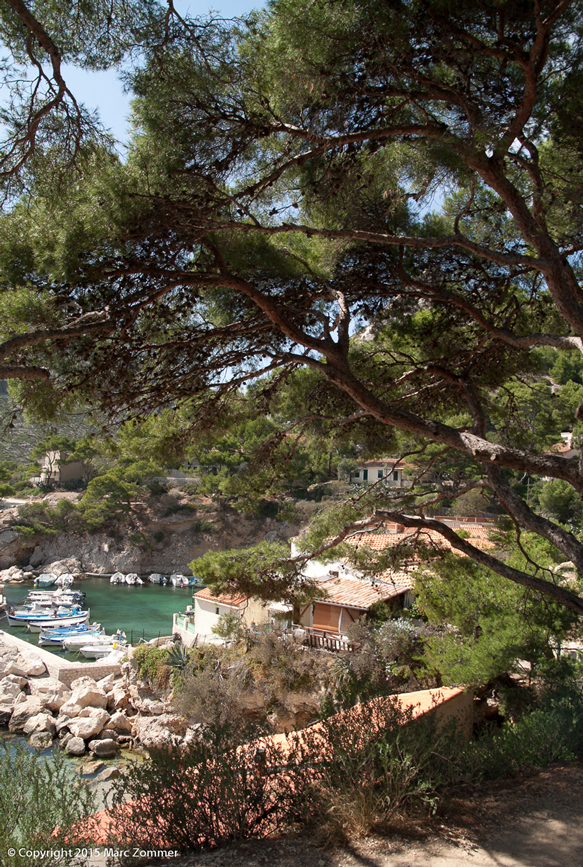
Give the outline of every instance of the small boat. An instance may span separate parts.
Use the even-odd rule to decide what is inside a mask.
[[[170,582],[173,586],[178,587],[187,587],[189,584],[189,579],[185,576],[181,574],[174,574],[170,576]]]
[[[52,586],[56,584],[57,579],[57,575],[53,573],[43,573],[37,577],[34,583],[35,587],[43,588],[47,588]]]
[[[128,573],[125,577],[125,583],[129,585],[135,585],[139,579],[139,576],[135,573]]]
[[[28,627],[31,632],[40,632],[41,628],[52,628],[61,625],[66,625],[70,626],[88,622],[90,617],[90,610],[74,612],[70,612],[48,618],[46,617],[35,618],[28,621]]]
[[[64,573],[56,579],[56,586],[63,588],[69,588],[74,582],[74,576],[70,573]]]
[[[202,586],[202,583],[203,585],[202,579],[197,576],[194,576],[190,578],[189,582],[189,586]]]
[[[110,642],[99,644],[88,644],[80,648],[81,654],[87,658],[97,659],[108,656],[112,651],[119,650],[124,650],[124,648],[119,641]]]
[[[95,647],[96,646],[108,645],[112,647],[116,644],[121,646],[124,641],[125,637],[124,633],[113,635],[106,635],[103,630],[102,632],[89,635],[79,635],[64,639],[62,643],[64,648],[70,651],[74,650],[77,651],[88,645]]]
[[[142,586],[144,585],[144,581],[139,577],[138,576],[135,582],[136,586]]]
[[[83,643],[93,639],[93,637],[103,633],[103,630],[100,624],[94,624],[90,625],[82,623],[77,625],[63,627],[63,626],[50,629],[41,628],[38,641],[39,645],[44,646],[62,647],[64,640],[75,637],[79,637],[83,639]]]
[[[28,595],[25,605],[35,604],[46,608],[62,606],[70,606],[83,604],[85,598],[85,594],[66,591],[59,592],[55,594],[50,594],[43,591],[32,591]]]
[[[160,585],[163,583],[164,577],[161,573],[151,573],[148,578],[147,580],[151,583]]]
[[[8,621],[11,626],[16,626],[21,625],[26,626],[31,618],[39,619],[44,617],[48,618],[56,616],[58,611],[69,613],[71,612],[71,606],[58,607],[53,604],[47,606],[38,602],[34,602],[17,609],[9,608],[7,613]]]
[[[56,603],[65,598],[76,597],[83,600],[86,596],[85,592],[73,590],[61,589],[55,590],[30,590],[26,598],[31,602],[45,599],[54,600]]]
[[[111,584],[116,584],[125,583],[125,578],[122,572],[116,572],[111,576],[110,581]]]

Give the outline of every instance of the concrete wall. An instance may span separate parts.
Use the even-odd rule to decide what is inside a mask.
[[[67,686],[81,676],[88,676],[98,680],[112,673],[119,674],[121,670],[121,663],[104,663],[100,660],[84,663],[74,663],[61,658],[42,647],[38,647],[0,630],[0,642],[6,645],[17,647],[23,656],[34,656],[41,659],[47,668],[49,675]]]

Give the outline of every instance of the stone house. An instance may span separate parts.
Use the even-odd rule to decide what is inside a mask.
[[[41,461],[41,471],[40,476],[30,480],[31,482],[44,485],[49,484],[60,485],[67,482],[81,479],[91,472],[91,467],[83,461],[67,461],[67,453],[58,451],[48,451]]]

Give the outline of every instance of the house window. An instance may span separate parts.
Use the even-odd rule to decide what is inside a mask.
[[[368,469],[364,469],[363,472],[363,480],[366,481],[368,480]]]
[[[360,472],[358,469],[354,474],[354,478],[359,479],[360,477]]]
[[[218,606],[216,606],[215,609],[215,614],[218,615],[220,614],[220,610]]]
[[[378,479],[382,479],[383,477],[383,470],[381,469],[380,468],[377,472],[377,477]]]
[[[393,479],[394,481],[398,481],[399,479],[399,475],[398,471],[394,471],[393,474]]]

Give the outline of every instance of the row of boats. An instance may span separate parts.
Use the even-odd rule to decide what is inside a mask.
[[[7,617],[10,625],[26,627],[30,632],[39,633],[39,645],[49,646],[53,648],[79,652],[87,658],[98,659],[123,650],[126,645],[125,634],[118,630],[115,635],[107,635],[98,623],[89,625],[90,609],[84,609],[85,593],[60,588],[55,591],[30,591],[24,604],[20,608],[7,607]]]
[[[160,573],[152,573],[147,577],[147,582],[164,586],[168,585],[179,587],[198,586],[202,586],[202,580],[196,576],[188,577],[181,574],[173,574],[167,577]],[[141,586],[147,583],[135,573],[124,574],[120,572],[116,572],[110,577],[110,584],[124,584]]]

